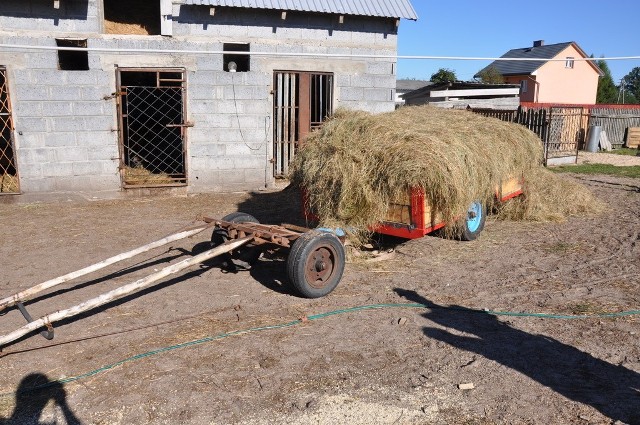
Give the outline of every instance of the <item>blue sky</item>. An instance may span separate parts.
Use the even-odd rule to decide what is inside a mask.
[[[499,57],[511,49],[531,46],[534,40],[545,40],[545,44],[575,41],[588,55],[592,54],[597,57],[640,56],[640,0],[610,0],[605,2],[570,0],[539,0],[535,2],[463,1],[451,2],[423,0],[411,0],[419,17],[418,22],[402,20],[398,38],[398,55]],[[469,80],[490,61],[407,60],[398,61],[398,78],[429,79],[432,74],[441,68],[453,69],[460,80]],[[617,84],[633,67],[640,67],[640,60],[606,61]]]

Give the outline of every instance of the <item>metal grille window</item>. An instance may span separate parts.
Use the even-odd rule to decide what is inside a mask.
[[[312,74],[310,84],[310,104],[311,112],[310,116],[311,120],[310,125],[311,129],[319,128],[326,118],[332,114],[333,108],[332,85],[333,87],[333,75],[327,74]]]
[[[0,194],[11,193],[19,193],[19,181],[15,157],[15,152],[13,140],[13,127],[11,106],[8,88],[7,77],[7,73],[5,67],[0,67]]]
[[[146,187],[182,185],[187,184],[185,158],[185,129],[188,125],[185,120],[185,106],[186,88],[183,70],[166,69],[158,70],[128,70],[121,69],[118,74],[120,101],[119,109],[120,121],[120,140],[122,179],[124,187]]]
[[[274,78],[274,159],[274,176],[283,177],[288,174],[290,164],[294,157],[299,145],[311,130],[319,127],[333,112],[333,75],[325,73],[295,72],[276,72]]]

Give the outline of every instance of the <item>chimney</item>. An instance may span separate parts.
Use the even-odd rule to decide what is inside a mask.
[[[544,46],[544,40],[537,40],[533,42],[533,47],[540,47]]]

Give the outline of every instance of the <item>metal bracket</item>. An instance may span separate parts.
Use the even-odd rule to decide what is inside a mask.
[[[167,129],[168,128],[185,127],[194,127],[195,124],[191,122],[184,122],[186,123],[176,124],[166,124]]]
[[[30,323],[34,321],[30,314],[27,311],[23,303],[20,302],[15,304],[23,316],[26,320]],[[48,340],[52,340],[54,337],[54,330],[51,324],[46,324],[47,329],[40,332],[41,336]]]

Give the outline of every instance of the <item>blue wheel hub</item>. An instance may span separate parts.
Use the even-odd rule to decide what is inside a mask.
[[[483,212],[482,205],[479,201],[474,201],[470,206],[467,213],[466,224],[469,231],[473,233],[477,231],[481,225],[482,217]]]

